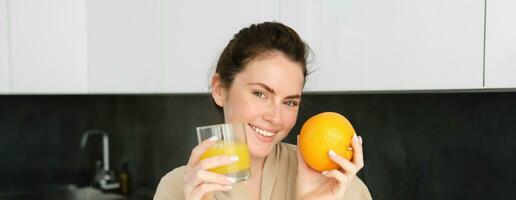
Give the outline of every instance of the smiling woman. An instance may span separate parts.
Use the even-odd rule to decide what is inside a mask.
[[[208,159],[200,161],[199,157],[216,141],[206,140],[194,148],[187,165],[175,169],[163,177],[156,191],[155,199],[290,199],[371,199],[368,189],[362,181],[354,175],[363,167],[363,159],[351,162],[338,155],[331,155],[332,160],[341,166],[342,170],[334,170],[320,173],[308,167],[299,153],[296,146],[281,142],[289,133],[296,123],[302,91],[307,73],[306,63],[307,47],[295,31],[280,23],[267,22],[259,24],[254,24],[239,31],[227,45],[220,57],[216,71],[211,80],[212,96],[215,103],[223,112],[226,123],[242,122],[246,124],[246,135],[251,158],[251,172],[252,176],[250,180],[233,184],[234,180],[223,175],[210,172],[207,169],[235,162],[225,155],[215,159]],[[357,158],[362,158],[362,146],[358,140],[353,140],[352,145]]]
[[[289,132],[296,123],[299,102],[303,85],[304,79],[300,64],[292,61],[282,53],[277,51],[273,51],[254,59],[247,64],[246,68],[237,75],[230,87],[223,87],[219,75],[215,75],[212,81],[213,89],[212,95],[217,105],[223,108],[224,112],[224,117],[226,122],[244,122],[248,124],[248,142],[251,155],[256,158],[254,163],[263,163],[263,159],[270,153],[274,146],[282,140]]]

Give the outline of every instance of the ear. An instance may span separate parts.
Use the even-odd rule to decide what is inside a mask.
[[[226,96],[225,92],[226,92],[224,87],[222,83],[220,75],[217,73],[215,73],[212,78],[211,83],[212,92],[211,90],[212,97],[217,105],[221,107],[224,107],[225,98]]]

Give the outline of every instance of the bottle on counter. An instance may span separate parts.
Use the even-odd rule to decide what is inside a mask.
[[[128,164],[125,160],[122,164],[122,167],[119,173],[120,191],[121,194],[125,195],[129,195],[130,193],[130,175],[128,167]]]

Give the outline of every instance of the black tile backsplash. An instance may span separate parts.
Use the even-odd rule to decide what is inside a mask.
[[[303,122],[310,116],[325,111],[334,111],[345,115],[364,139],[366,165],[359,175],[368,185],[374,199],[516,199],[516,154],[516,93],[446,93],[396,94],[304,94],[298,122],[286,141],[295,144],[295,136]],[[152,193],[159,180],[166,172],[186,162],[192,148],[197,144],[194,127],[222,122],[223,118],[214,107],[210,95],[36,95],[0,96],[0,193],[24,190],[45,186],[69,183],[80,185],[89,185],[95,161],[101,159],[101,137],[91,139],[84,149],[79,149],[82,132],[92,129],[106,130],[110,136],[111,166],[117,171],[123,162],[127,162],[132,175],[132,185],[135,190],[142,190]]]

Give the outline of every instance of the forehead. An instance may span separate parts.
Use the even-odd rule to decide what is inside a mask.
[[[254,59],[247,63],[244,70],[237,74],[234,84],[262,83],[270,87],[279,94],[284,95],[290,95],[301,94],[304,82],[304,77],[302,68],[303,66],[299,63],[293,61],[280,52],[271,52],[273,53],[268,53],[255,57]]]

